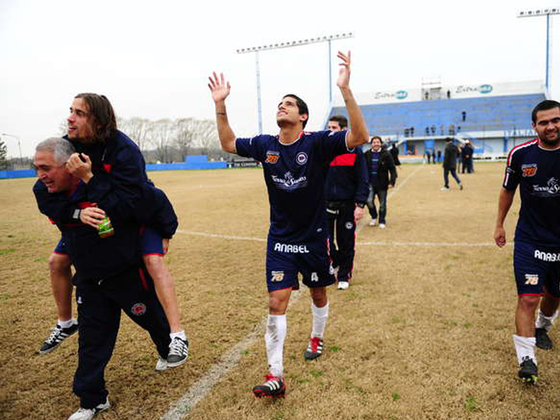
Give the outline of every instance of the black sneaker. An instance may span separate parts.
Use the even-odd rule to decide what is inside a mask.
[[[536,328],[535,332],[536,344],[537,347],[544,350],[549,350],[553,348],[553,344],[552,341],[548,335],[547,330],[544,328]]]
[[[39,354],[46,354],[56,349],[64,340],[78,331],[78,324],[76,323],[67,328],[62,328],[58,325],[53,329],[49,337],[45,341],[42,345],[39,351]]]
[[[266,397],[279,398],[285,398],[286,387],[283,379],[272,374],[268,374],[265,376],[266,380],[263,384],[255,386],[253,390],[254,395],[258,398]]]
[[[322,355],[323,347],[323,341],[321,338],[317,337],[314,337],[310,338],[308,347],[305,353],[304,354],[304,358],[307,360],[312,360],[317,358]]]
[[[530,384],[535,384],[538,379],[538,368],[534,361],[528,356],[523,359],[523,361],[520,365],[521,369],[519,370],[518,375],[522,380],[524,382]]]
[[[180,365],[186,362],[188,357],[189,351],[188,344],[189,346],[188,340],[184,340],[176,336],[171,342],[169,346],[170,349],[167,360],[167,367],[175,367]]]

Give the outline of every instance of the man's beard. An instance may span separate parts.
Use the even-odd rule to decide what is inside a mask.
[[[560,144],[560,131],[558,130],[557,130],[556,134],[556,139],[554,140],[549,140],[546,138],[546,134],[541,137],[540,138],[541,142],[548,146],[559,146]]]

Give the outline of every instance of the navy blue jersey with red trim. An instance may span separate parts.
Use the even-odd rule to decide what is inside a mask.
[[[560,244],[560,148],[553,150],[544,149],[539,146],[539,140],[534,140],[514,147],[509,153],[503,187],[510,191],[514,191],[519,184],[521,203],[521,207],[514,240],[539,245],[558,247]]]
[[[284,243],[300,243],[316,238],[318,234],[324,235],[327,231],[325,212],[324,190],[326,173],[329,163],[337,156],[348,152],[346,144],[346,132],[319,131],[321,132],[302,132],[300,136],[294,143],[287,145],[281,143],[278,136],[262,135],[252,138],[237,138],[236,143],[236,154],[245,157],[251,157],[262,163],[264,176],[269,196],[271,224],[268,237],[280,240]]]
[[[335,157],[330,164],[326,181],[325,190],[326,201],[348,201],[352,200],[356,203],[366,203],[369,192],[368,184],[369,180],[365,159],[361,148],[357,148],[353,151]]]

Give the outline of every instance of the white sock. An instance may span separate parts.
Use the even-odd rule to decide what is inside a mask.
[[[284,343],[287,333],[287,319],[286,315],[268,315],[267,328],[266,326],[265,340],[268,362],[270,371],[274,376],[281,377],[283,373],[283,349]]]
[[[547,330],[545,331],[550,331],[551,328],[553,324],[558,316],[558,311],[555,312],[552,316],[548,317],[543,314],[539,307],[538,312],[538,314],[537,319],[535,325],[536,328],[543,328]]]
[[[172,341],[175,337],[178,337],[185,341],[186,341],[186,336],[184,330],[181,331],[173,333],[170,333],[170,337]]]
[[[312,301],[311,306],[312,310],[313,326],[312,330],[311,337],[316,337],[323,338],[324,331],[325,329],[328,316],[329,309],[329,305],[328,301],[324,307],[320,308],[316,307]]]
[[[68,328],[73,325],[76,324],[77,324],[77,320],[75,318],[71,318],[71,319],[64,321],[58,320],[58,324],[62,329]]]
[[[521,364],[526,357],[530,357],[537,365],[537,361],[535,355],[535,351],[536,341],[535,337],[524,337],[516,335],[513,335],[513,339],[517,355],[518,360],[518,364]]]

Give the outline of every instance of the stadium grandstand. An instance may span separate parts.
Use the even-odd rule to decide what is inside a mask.
[[[446,137],[452,137],[456,143],[464,143],[468,140],[475,146],[475,153],[478,158],[494,159],[505,157],[511,148],[534,137],[530,117],[533,107],[548,96],[542,83],[538,81],[471,85],[444,86],[437,80],[424,80],[420,89],[369,92],[355,95],[362,110],[371,136],[378,135],[388,143],[397,143],[401,155],[421,157],[426,151],[443,151]],[[329,113],[328,117],[339,114],[346,115],[341,97],[335,99]]]

